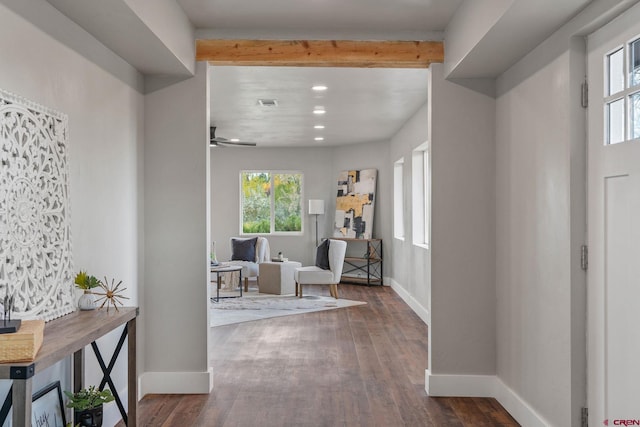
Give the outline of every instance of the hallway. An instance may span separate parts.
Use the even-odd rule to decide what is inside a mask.
[[[460,426],[514,426],[518,425],[494,399],[466,398],[429,398],[424,389],[424,379],[427,357],[427,327],[390,287],[369,287],[350,285],[339,285],[340,297],[368,302],[365,306],[298,315],[212,328],[210,344],[214,371],[214,391],[209,395],[147,395],[140,404],[140,425],[147,426]],[[328,287],[313,287],[306,294],[328,294]]]

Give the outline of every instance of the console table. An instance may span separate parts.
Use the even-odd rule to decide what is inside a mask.
[[[12,391],[13,415],[12,422],[14,427],[31,427],[32,379],[36,373],[54,364],[68,356],[73,355],[73,390],[77,391],[84,387],[84,348],[91,344],[103,372],[103,378],[99,387],[101,390],[108,382],[126,426],[135,427],[137,423],[137,383],[136,360],[136,318],[138,314],[138,307],[120,307],[118,312],[112,307],[107,314],[107,309],[87,311],[77,311],[51,321],[45,324],[43,344],[33,362],[21,363],[0,363],[0,379],[13,379]],[[128,415],[124,408],[111,379],[110,374],[127,335],[128,335]],[[124,324],[126,324],[114,353],[107,367],[96,345],[96,340]]]
[[[365,284],[369,286],[374,285],[383,285],[383,246],[382,239],[366,239],[344,238],[333,237],[331,239],[347,241],[347,255],[345,255],[343,273],[341,277],[341,282],[348,283]]]

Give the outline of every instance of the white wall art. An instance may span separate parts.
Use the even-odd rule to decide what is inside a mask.
[[[72,273],[73,269],[70,228],[69,177],[67,161],[68,139],[68,120],[66,115],[0,90],[0,296],[4,296],[6,292],[15,296],[14,316],[18,318],[51,320],[75,310]]]

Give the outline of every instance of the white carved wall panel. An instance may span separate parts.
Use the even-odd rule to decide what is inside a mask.
[[[0,297],[4,296],[7,289],[15,296],[15,317],[50,320],[75,310],[70,224],[69,179],[67,160],[68,138],[68,120],[66,115],[0,90]]]

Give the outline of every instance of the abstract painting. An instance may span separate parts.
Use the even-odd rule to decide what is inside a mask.
[[[341,171],[338,177],[336,207],[333,237],[361,239],[371,239],[373,231],[374,205],[377,173],[377,169]]]
[[[0,295],[14,295],[14,313],[16,318],[50,320],[75,311],[70,226],[69,176],[67,160],[68,140],[68,116],[9,93],[0,90]]]

